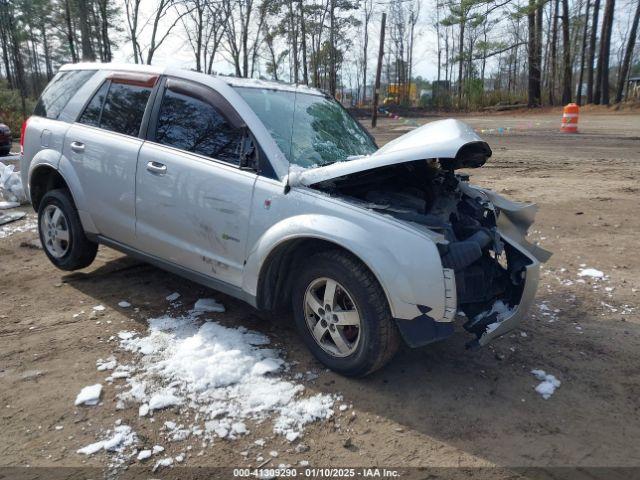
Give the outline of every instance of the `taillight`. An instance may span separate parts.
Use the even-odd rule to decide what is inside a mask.
[[[21,155],[24,155],[24,141],[27,124],[29,119],[27,118],[23,123],[21,127],[20,142],[20,151]]]

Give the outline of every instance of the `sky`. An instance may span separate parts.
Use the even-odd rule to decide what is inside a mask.
[[[423,14],[421,24],[417,27],[414,51],[414,76],[420,76],[431,79],[437,77],[436,52],[436,36],[427,23],[427,15]],[[182,30],[182,25],[179,23],[154,56],[153,64],[179,67],[184,68],[195,68],[195,62],[192,50]],[[381,11],[373,18],[373,24],[370,28],[369,57],[369,77],[373,76],[375,72],[375,62],[377,58],[379,27],[381,19]],[[124,32],[118,39],[118,47],[114,52],[114,61],[128,63],[133,61],[133,54],[130,42],[126,41],[126,36]],[[235,70],[232,64],[224,59],[224,54],[217,54],[214,70],[223,74],[233,74]],[[152,15],[155,0],[142,0],[142,17],[146,18]],[[142,36],[142,44],[147,45],[151,28],[147,28]],[[425,10],[431,5],[433,0],[425,0],[422,9]],[[119,0],[123,14],[125,14],[124,2]]]
[[[420,16],[416,31],[413,76],[421,76],[429,80],[437,79],[437,39],[432,19],[436,0],[423,0],[420,11]],[[155,54],[153,63],[157,65],[166,65],[187,68],[195,68],[195,62],[191,48],[182,29],[183,25],[179,24]],[[623,41],[631,23],[631,8],[637,0],[617,0],[612,51],[612,64],[617,64],[617,57],[621,55]],[[382,9],[387,8],[384,0],[378,0],[377,5],[377,12],[370,27],[369,66],[368,73],[369,79],[374,77],[377,58],[379,29]],[[123,32],[118,40],[119,45],[114,54],[114,61],[132,62],[131,44],[126,39],[126,33]],[[223,74],[234,74],[233,65],[224,59],[224,54],[220,53],[216,56],[214,70]],[[156,0],[142,0],[142,18],[151,17]],[[150,28],[146,28],[141,37],[143,46],[148,43]],[[496,27],[491,33],[495,40],[500,40],[500,27]],[[486,65],[489,72],[494,65],[495,57]],[[120,3],[123,14],[125,15],[124,0],[116,0]],[[360,43],[356,39],[354,48],[359,48]],[[573,0],[572,5],[579,1],[582,5],[582,0]],[[173,21],[169,15],[166,21]],[[526,36],[526,32],[521,33]]]

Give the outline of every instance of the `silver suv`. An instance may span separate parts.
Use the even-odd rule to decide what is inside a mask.
[[[453,120],[433,121],[379,148],[368,133],[339,103],[316,89],[261,81],[209,76],[179,69],[107,64],[64,65],[46,89],[22,131],[22,176],[39,219],[39,233],[46,255],[59,269],[73,270],[89,266],[102,243],[237,298],[263,310],[291,309],[300,334],[314,355],[325,365],[345,375],[362,376],[379,368],[393,356],[401,339],[414,348],[451,336],[456,317],[473,336],[468,345],[480,346],[516,327],[535,297],[540,265],[550,254],[524,240],[536,207],[512,202],[490,191],[470,185],[456,169],[482,166],[492,151],[466,124]]]

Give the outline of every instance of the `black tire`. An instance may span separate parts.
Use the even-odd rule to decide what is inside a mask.
[[[366,376],[388,363],[397,351],[399,346],[399,333],[390,312],[384,291],[371,271],[355,257],[343,251],[331,250],[314,255],[308,260],[293,287],[292,296],[294,318],[298,329],[306,345],[317,359],[327,367],[345,376],[358,377]],[[309,286],[318,279],[324,277],[334,280],[343,286],[352,298],[360,315],[360,338],[354,352],[344,357],[336,357],[327,352],[317,343],[308,326],[305,315],[305,295]]]
[[[70,271],[81,269],[90,265],[96,257],[98,244],[89,240],[86,236],[80,221],[79,215],[69,192],[65,189],[55,189],[47,192],[40,202],[38,210],[38,229],[40,240],[46,255],[53,264],[61,270]],[[46,245],[42,227],[43,223],[42,218],[46,208],[51,205],[54,205],[60,209],[65,218],[69,233],[69,240],[67,249],[65,254],[60,257],[56,257],[50,253]]]

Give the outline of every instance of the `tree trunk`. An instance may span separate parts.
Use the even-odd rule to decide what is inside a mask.
[[[536,66],[535,75],[535,91],[538,106],[542,104],[542,96],[541,92],[542,86],[542,50],[543,28],[543,10],[544,2],[539,2],[536,12],[536,25],[535,48],[535,68]]]
[[[569,4],[568,0],[562,0],[562,5],[563,9],[562,14],[562,25],[563,47],[563,83],[562,102],[564,106],[572,101],[572,67],[571,60],[570,37],[569,12]]]
[[[552,31],[550,61],[549,95],[549,102],[552,106],[556,104],[556,99],[555,95],[556,91],[557,69],[558,31],[559,0],[555,0],[552,12],[553,19],[552,26]]]
[[[596,80],[596,86],[594,94],[595,98],[595,103],[609,104],[609,62],[611,39],[613,21],[615,4],[615,0],[606,0],[605,8],[602,27],[601,36],[597,75]]]
[[[634,51],[640,17],[640,2],[638,2],[626,49],[619,77],[615,100],[616,103],[620,103],[622,100],[624,88],[630,68],[631,63]]]
[[[299,0],[299,10],[301,30],[302,53],[303,75],[303,83],[308,86],[309,80],[308,76],[307,55],[306,30],[304,14],[303,0]]]
[[[329,91],[334,98],[336,94],[337,82],[336,60],[335,29],[335,0],[330,0],[330,55],[329,78]]]
[[[0,4],[3,8],[0,11],[0,43],[2,47],[2,55],[6,73],[6,77],[10,88],[15,88],[15,83],[12,74],[10,65],[9,52],[9,48],[7,34],[8,33],[4,22],[5,16],[3,13],[4,11],[4,5]]]
[[[85,61],[95,61],[95,55],[92,47],[91,40],[90,21],[89,23],[88,13],[87,0],[77,0],[78,12],[81,34],[82,60]]]
[[[594,68],[598,26],[600,6],[600,0],[594,0],[594,6],[589,45],[589,51],[587,59],[587,82],[586,103],[589,104],[593,103],[594,97]]]
[[[14,69],[16,85],[20,92],[21,99],[22,113],[23,117],[26,118],[26,82],[24,68],[20,48],[20,44],[14,21],[14,14],[16,13],[9,9],[9,5],[7,0],[0,0],[2,8],[2,11],[6,19],[6,27],[11,50],[12,59],[14,64]]]
[[[294,0],[288,0],[289,18],[289,31],[288,33],[292,47],[293,67],[293,79],[295,84],[299,84],[299,67],[298,46],[297,29],[293,3]]]
[[[527,14],[528,24],[528,107],[534,107],[539,106],[539,99],[537,95],[536,84],[536,77],[540,75],[536,71],[537,66],[536,63],[536,35],[535,0],[529,0],[529,10]]]
[[[71,13],[70,0],[65,0],[65,18],[67,31],[66,32],[67,40],[73,63],[77,63],[78,59],[75,48],[75,42],[72,24],[71,21]]]
[[[581,53],[581,59],[579,79],[578,83],[577,92],[577,104],[582,106],[582,91],[584,76],[585,59],[587,39],[589,20],[590,0],[586,0],[583,34],[582,38]]]
[[[202,60],[203,33],[204,25],[204,5],[198,0],[195,7],[196,9],[197,24],[196,25],[197,32],[196,33],[196,45],[195,49],[196,63],[196,69],[199,73],[203,71]]]
[[[466,16],[463,15],[461,18],[459,36],[459,58],[458,81],[458,105],[461,105],[462,94],[463,72],[464,43],[464,36],[465,30]]]
[[[99,6],[101,21],[101,29],[102,43],[103,45],[105,62],[111,62],[112,60],[111,42],[109,38],[108,6],[108,0],[99,0]]]

